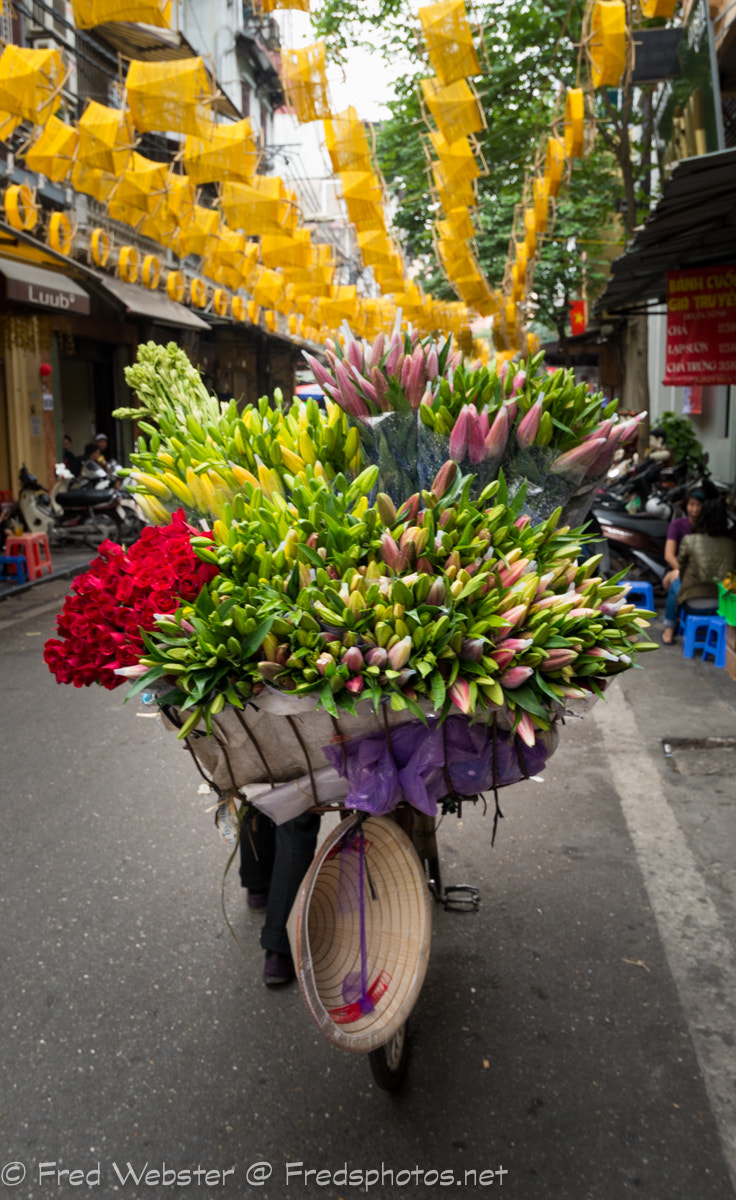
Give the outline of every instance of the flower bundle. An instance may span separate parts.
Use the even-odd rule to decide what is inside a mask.
[[[616,419],[617,400],[605,404],[602,394],[591,395],[587,384],[577,384],[572,370],[560,369],[550,376],[540,372],[544,355],[538,354],[513,370],[507,361],[469,367],[451,350],[451,338],[436,340],[394,331],[390,341],[380,335],[373,344],[357,341],[346,327],[342,339],[327,343],[327,368],[307,354],[312,373],[326,392],[359,422],[369,457],[382,467],[381,484],[397,499],[396,483],[384,464],[391,465],[391,448],[407,445],[406,463],[398,483],[405,491],[425,487],[448,456],[475,476],[478,491],[502,469],[512,491],[528,479],[527,510],[534,517],[546,516],[559,504],[566,504],[583,484],[589,496],[610,465],[620,444],[633,438],[639,418],[621,422]],[[390,440],[372,451],[365,430],[379,431]],[[395,427],[386,424],[389,412],[402,417]],[[544,486],[547,503],[535,503],[535,495]]]
[[[129,551],[109,541],[102,543],[99,556],[85,573],[77,578],[57,620],[58,637],[47,641],[44,651],[44,659],[59,683],[73,683],[76,688],[98,683],[110,690],[124,682],[124,674],[140,674],[140,659],[144,652],[142,630],[154,629],[156,613],[174,611],[181,600],[194,600],[216,572],[216,568],[203,562],[195,554],[189,541],[194,531],[185,521],[183,511],[172,515],[170,524],[163,528],[147,527]]]
[[[555,707],[571,696],[585,696],[607,677],[632,665],[635,653],[653,648],[644,638],[645,614],[626,602],[622,584],[595,577],[596,557],[579,566],[580,534],[559,526],[559,512],[536,528],[521,512],[523,493],[509,504],[503,479],[490,484],[478,502],[469,499],[470,484],[449,461],[428,494],[411,496],[398,510],[384,493],[367,503],[376,468],[369,468],[349,487],[332,491],[317,479],[293,489],[290,505],[274,503],[255,489],[239,500],[231,522],[216,523],[216,546],[193,539],[196,551],[220,571],[194,604],[163,620],[145,637],[149,681],[166,676],[177,681],[168,701],[190,711],[185,732],[229,703],[238,706],[266,683],[294,695],[310,695],[329,712],[352,711],[361,696],[422,715],[422,700],[444,717],[453,709],[485,719],[501,707],[509,709],[522,736],[531,746],[539,729],[547,729]]]
[[[270,496],[275,490],[284,495],[287,477],[316,476],[328,482],[339,472],[358,474],[362,463],[358,430],[349,428],[347,416],[337,404],[330,403],[325,413],[313,400],[294,403],[287,414],[279,392],[272,402],[265,398],[239,411],[234,401],[225,405],[208,394],[198,371],[174,343],[165,346],[149,343],[139,348],[137,364],[126,369],[126,379],[142,401],[142,408],[116,410],[115,416],[135,419],[146,437],[139,436],[130,476],[139,501],[150,520],[158,524],[167,523],[171,507],[182,503],[189,513],[214,519],[222,516],[223,508],[248,483],[261,488]]]

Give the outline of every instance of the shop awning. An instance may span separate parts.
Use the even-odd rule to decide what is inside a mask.
[[[90,298],[87,292],[75,281],[58,272],[44,269],[23,261],[0,258],[0,275],[3,281],[5,298],[63,312],[90,314]]]
[[[98,281],[103,288],[124,305],[127,312],[147,318],[157,323],[177,327],[204,330],[210,329],[208,323],[181,304],[171,300],[162,294],[114,278],[98,275]]]
[[[595,313],[602,317],[644,307],[650,301],[666,301],[666,272],[692,267],[730,265],[736,262],[736,148],[683,160],[676,165],[652,214],[636,233],[624,254],[612,263],[611,276],[603,293],[594,306]]]

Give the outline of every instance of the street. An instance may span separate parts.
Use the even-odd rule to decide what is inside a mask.
[[[52,582],[0,604],[0,670],[2,674],[2,1062],[0,1066],[0,1199],[119,1197],[123,1200],[218,1196],[225,1200],[474,1198],[501,1193],[517,1200],[619,1200],[630,1195],[658,1200],[729,1200],[736,1180],[736,749],[726,743],[711,760],[696,739],[734,736],[736,683],[711,664],[682,659],[680,646],[642,657],[644,669],[626,674],[585,720],[568,720],[545,776],[500,793],[504,817],[491,850],[492,807],[444,819],[439,840],[445,882],[477,884],[483,897],[478,914],[452,914],[435,907],[430,969],[412,1020],[412,1059],[403,1091],[392,1097],[374,1087],[366,1058],[334,1049],[313,1025],[296,985],[268,991],[262,983],[258,920],[247,912],[234,863],[222,887],[228,856],[189,755],[136,700],[124,706],[123,692],[57,686],[40,657],[69,582]]]

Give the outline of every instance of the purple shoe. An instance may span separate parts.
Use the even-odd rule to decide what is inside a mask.
[[[248,910],[255,912],[262,912],[267,908],[268,900],[268,890],[256,891],[248,889],[246,899]]]
[[[270,951],[266,951],[263,973],[264,983],[268,986],[287,984],[295,978],[295,973],[293,961],[290,955]]]

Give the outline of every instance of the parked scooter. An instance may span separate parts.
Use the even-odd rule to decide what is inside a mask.
[[[103,469],[77,481],[62,463],[57,468],[57,481],[49,494],[23,464],[19,475],[20,485],[17,503],[5,519],[6,531],[20,524],[26,532],[46,532],[51,545],[59,545],[69,541],[82,542],[95,548],[106,538],[119,542],[123,540],[124,517],[121,512],[119,496]],[[78,486],[70,487],[73,480]]]

